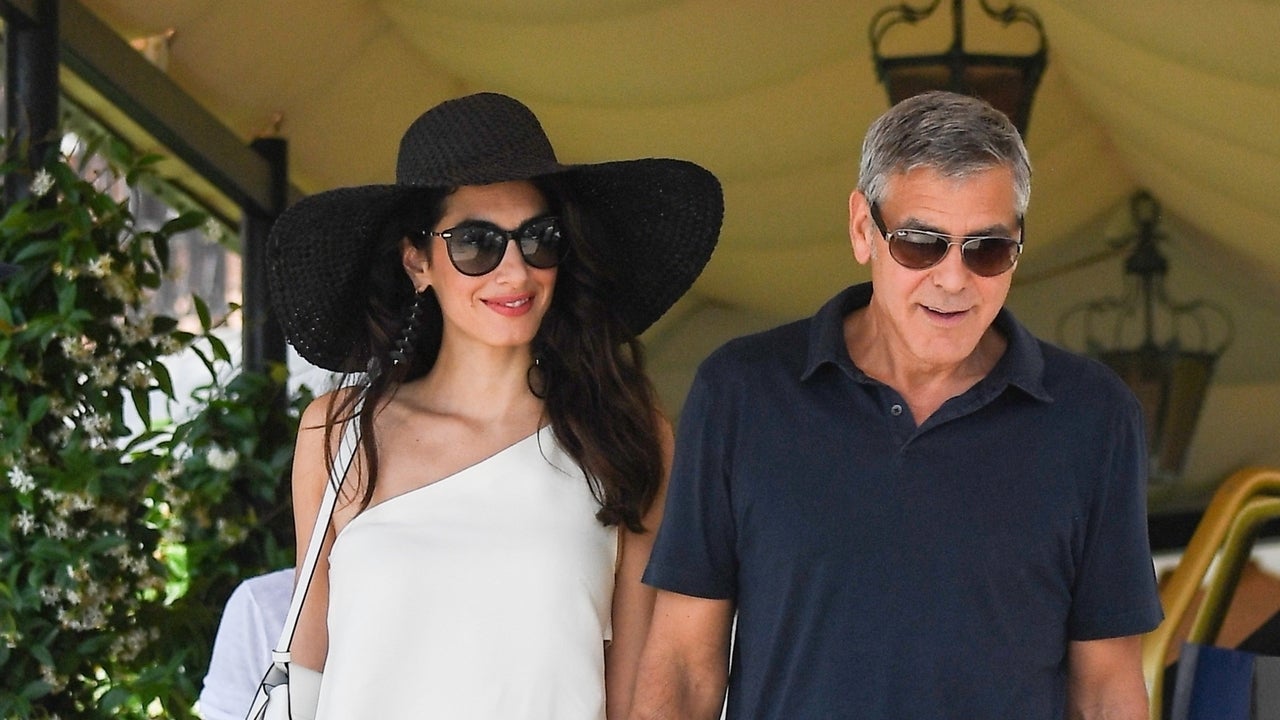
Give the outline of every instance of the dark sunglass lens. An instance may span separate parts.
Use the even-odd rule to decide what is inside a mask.
[[[999,275],[1008,270],[1013,266],[1015,260],[1016,242],[1010,239],[993,237],[967,241],[962,248],[965,262],[976,274],[988,277]]]
[[[899,264],[910,269],[923,269],[933,266],[945,256],[949,246],[945,240],[926,233],[907,230],[892,232],[889,247],[891,255]]]
[[[545,269],[557,266],[563,255],[563,238],[557,218],[543,218],[532,222],[521,228],[519,238],[522,255],[529,265],[536,268]]]
[[[493,270],[500,263],[507,241],[504,235],[494,230],[481,227],[461,227],[452,229],[446,239],[450,260],[458,271],[471,276],[483,275]]]

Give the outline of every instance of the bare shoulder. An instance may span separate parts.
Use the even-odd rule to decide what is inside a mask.
[[[343,387],[325,393],[313,399],[303,411],[300,420],[299,431],[311,431],[324,427],[331,408],[340,406],[359,390],[355,387]]]
[[[346,387],[326,393],[312,400],[303,411],[299,421],[293,463],[293,477],[295,497],[301,492],[308,498],[313,498],[317,504],[328,479],[330,458],[328,453],[336,450],[345,417],[337,417],[338,422],[329,423],[329,418],[334,409],[341,407],[357,389]],[[349,495],[352,488],[344,487],[344,495]],[[330,443],[326,444],[326,428]]]

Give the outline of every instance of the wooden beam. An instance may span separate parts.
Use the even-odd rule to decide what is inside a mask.
[[[268,161],[251,148],[77,0],[58,0],[61,62],[179,159],[235,203],[272,216],[282,209],[272,188],[272,172]],[[10,22],[30,21],[36,17],[36,0],[0,0],[0,13]],[[302,193],[290,185],[285,202],[295,201]]]

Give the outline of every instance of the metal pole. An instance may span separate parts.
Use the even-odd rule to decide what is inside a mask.
[[[271,362],[284,364],[287,358],[284,336],[270,305],[267,268],[267,244],[270,228],[285,206],[287,190],[287,141],[281,138],[258,138],[249,146],[266,160],[271,170],[271,208],[265,212],[249,205],[243,207],[242,235],[243,249],[243,317],[244,321],[243,340],[244,367],[248,371],[265,372]]]
[[[38,0],[33,7],[33,14],[29,19],[13,12],[7,20],[5,44],[6,52],[5,84],[7,129],[11,139],[6,151],[9,157],[26,157],[26,167],[32,171],[43,166],[56,155],[59,145],[58,121],[59,87],[58,71],[59,63],[58,9],[57,0]],[[18,173],[7,178],[4,184],[6,204],[30,196],[30,173]]]

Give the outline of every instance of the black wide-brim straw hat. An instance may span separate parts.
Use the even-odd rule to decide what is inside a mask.
[[[718,238],[724,212],[722,188],[713,174],[694,163],[676,159],[649,158],[588,164],[560,165],[542,126],[530,109],[511,97],[493,93],[480,93],[447,101],[425,112],[410,126],[400,142],[395,184],[340,188],[308,196],[285,211],[273,226],[269,242],[269,278],[272,301],[287,338],[303,358],[322,368],[342,372],[363,371],[368,359],[357,354],[367,346],[363,316],[366,277],[375,243],[406,197],[422,188],[450,188],[557,175],[605,226],[601,255],[608,260],[619,284],[604,298],[637,336],[650,326],[688,290],[708,262]]]

